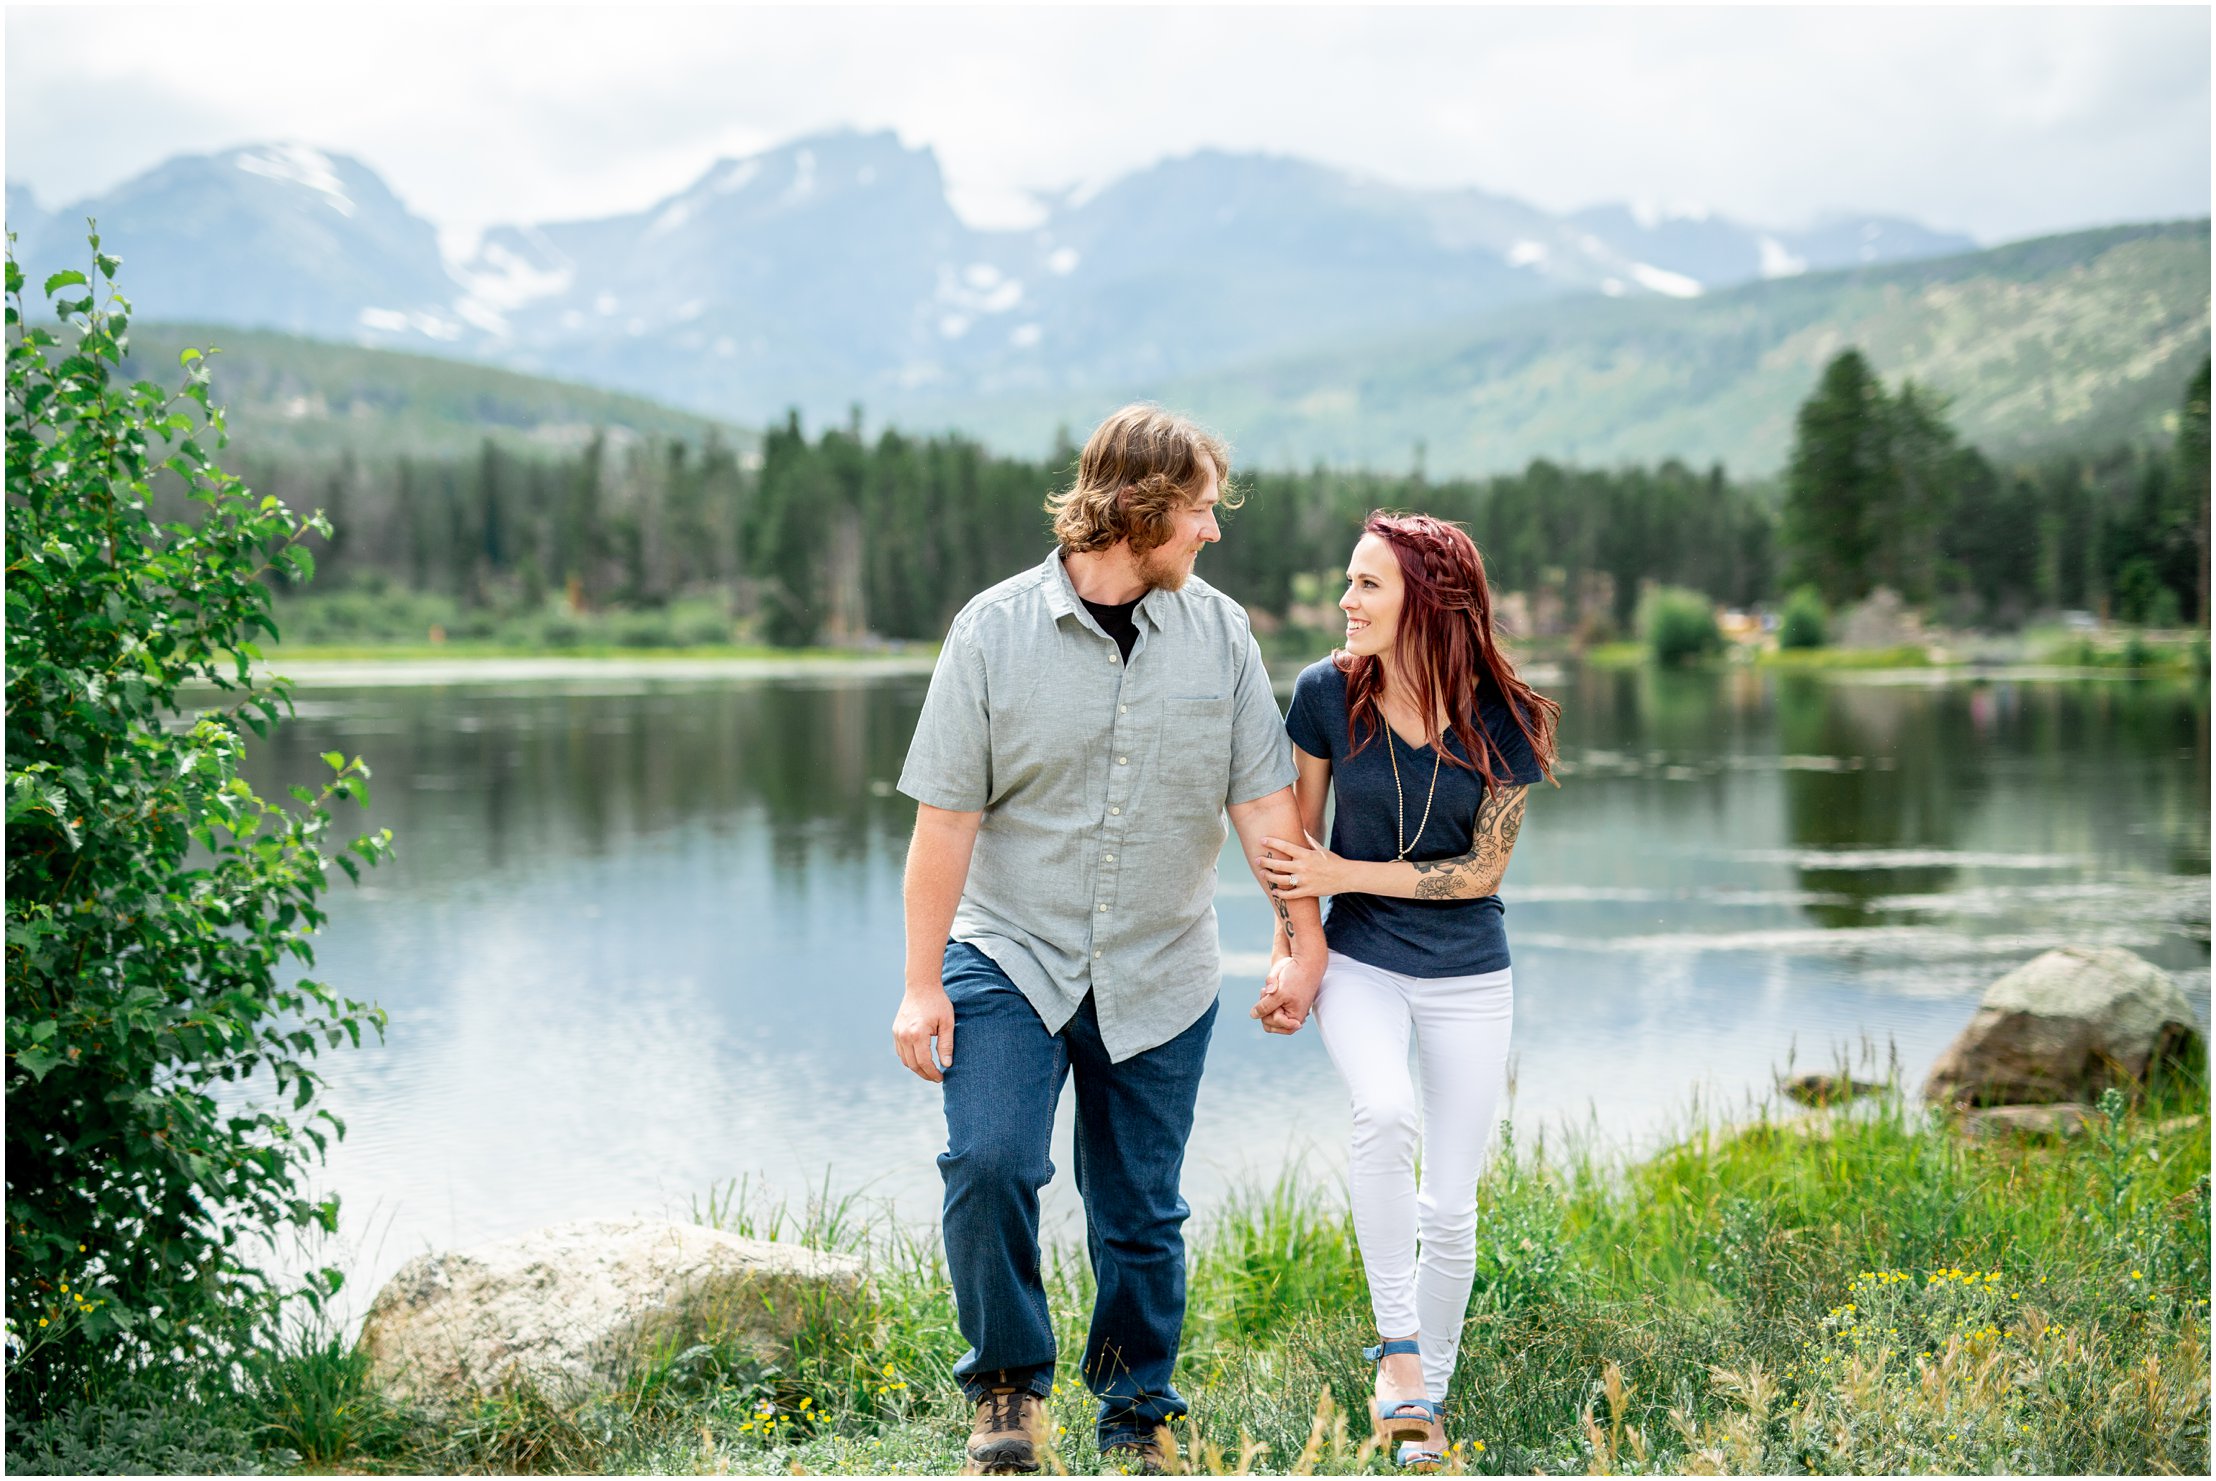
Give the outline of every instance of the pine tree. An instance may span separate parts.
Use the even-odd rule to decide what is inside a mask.
[[[1892,478],[1887,449],[1888,397],[1860,351],[1849,349],[1836,356],[1824,370],[1816,391],[1800,409],[1787,480],[1783,537],[1788,562],[1787,585],[1812,584],[1835,607],[1858,599],[1872,589],[1879,532],[1874,524],[1888,502]]]
[[[2210,556],[2211,466],[2210,421],[2211,361],[2207,357],[2186,393],[2176,445],[2179,480],[2179,501],[2186,519],[2185,533],[2193,551],[2195,582],[2194,620],[2204,626],[2210,623]]]

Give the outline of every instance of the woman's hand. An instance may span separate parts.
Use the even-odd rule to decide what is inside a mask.
[[[1285,956],[1273,961],[1266,978],[1262,995],[1250,1013],[1269,1032],[1275,1034],[1294,1034],[1305,1023],[1320,987],[1320,973],[1311,968],[1306,969],[1294,958]]]
[[[1353,889],[1353,871],[1349,862],[1325,848],[1313,848],[1266,836],[1264,853],[1258,861],[1258,868],[1269,881],[1272,895],[1279,899],[1316,898],[1347,892]]]

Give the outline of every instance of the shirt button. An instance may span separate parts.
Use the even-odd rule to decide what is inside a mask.
[[[1110,810],[1112,815],[1120,815],[1120,806],[1112,806]]]
[[[1107,660],[1113,665],[1119,663],[1119,656],[1111,654]]]
[[[1104,861],[1109,862],[1113,862],[1116,856],[1112,853],[1106,853],[1104,856]]]
[[[1123,705],[1119,705],[1119,713],[1127,713],[1127,706]]]
[[[1123,765],[1127,764],[1127,758],[1120,756],[1117,759],[1117,765]]]
[[[1092,955],[1097,959],[1103,956],[1103,952],[1101,949],[1096,949]]]
[[[1102,903],[1098,906],[1098,910],[1103,913],[1107,912],[1109,907],[1106,903]]]

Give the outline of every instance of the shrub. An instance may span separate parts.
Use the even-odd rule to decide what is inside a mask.
[[[1778,634],[1778,646],[1784,650],[1821,648],[1827,643],[1826,623],[1827,613],[1820,594],[1814,587],[1803,585],[1790,595],[1783,607]]]
[[[288,684],[253,672],[257,636],[275,633],[265,576],[314,574],[303,537],[330,527],[250,492],[215,465],[200,438],[224,434],[198,351],[186,351],[187,385],[175,395],[150,382],[118,383],[130,311],[94,234],[91,269],[48,278],[53,320],[31,323],[11,242],[7,260],[6,921],[6,1310],[10,1415],[31,1418],[118,1375],[236,1347],[286,1300],[247,1259],[246,1241],[287,1228],[335,1227],[337,1202],[301,1198],[295,1176],[345,1128],[316,1102],[316,1052],[384,1026],[384,1014],[313,981],[281,982],[287,958],[309,964],[331,861],[353,874],[387,855],[384,833],[326,857],[322,847],[336,798],[366,799],[367,768],[334,752],[321,788],[293,787],[299,810],[266,803],[236,774],[244,730],[264,736],[290,701]],[[200,510],[195,522],[158,524],[149,509],[156,476],[176,478]],[[196,679],[225,691],[230,703],[173,726],[181,686]],[[317,1299],[338,1287],[336,1271],[316,1271],[305,1293]]]
[[[1680,665],[1706,658],[1722,651],[1725,641],[1716,623],[1711,601],[1700,593],[1679,588],[1659,587],[1649,592],[1640,603],[1638,628],[1653,660],[1664,665]]]

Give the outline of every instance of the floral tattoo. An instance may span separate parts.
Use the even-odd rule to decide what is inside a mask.
[[[1481,805],[1474,824],[1471,849],[1462,855],[1435,861],[1411,861],[1419,876],[1414,899],[1454,899],[1477,898],[1496,892],[1520,830],[1525,807],[1527,787],[1520,785],[1492,790]]]

